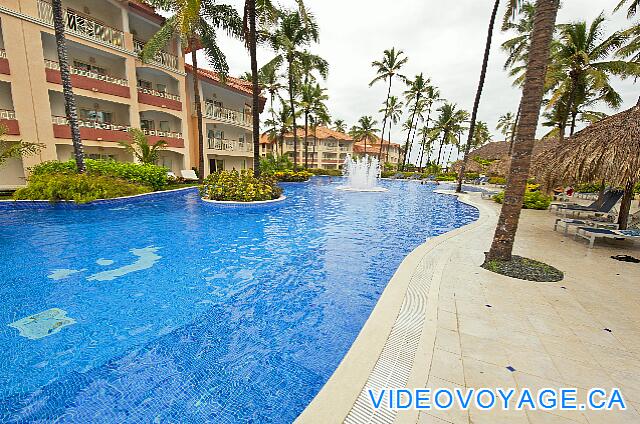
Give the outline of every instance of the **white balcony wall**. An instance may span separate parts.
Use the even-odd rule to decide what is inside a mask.
[[[11,86],[10,83],[4,82],[0,82],[0,110],[13,110],[14,108],[12,98]]]
[[[242,113],[248,105],[250,105],[251,101],[250,97],[233,90],[222,87],[203,81],[200,82],[201,98],[203,103],[208,100],[222,103],[222,107],[225,108],[235,110]],[[193,86],[193,82],[190,73],[187,78],[187,89],[190,95],[190,99],[194,99]]]
[[[180,119],[170,114],[157,111],[145,111],[140,113],[140,121],[144,120],[148,120],[153,121],[154,125],[153,129],[159,131],[182,132],[182,125]],[[168,122],[169,129],[161,128],[161,122]]]
[[[120,147],[100,147],[88,146],[84,145],[83,149],[86,157],[97,159],[110,159],[122,162],[133,162],[133,156]],[[62,145],[58,144],[56,147],[57,156],[59,160],[64,161],[70,160],[74,158],[73,145]]]
[[[222,131],[224,134],[224,138],[230,140],[238,140],[242,137],[244,137],[244,140],[251,142],[251,138],[250,133],[242,129],[232,125],[220,124],[206,124],[205,138],[210,138],[210,134],[213,132],[218,132]]]
[[[108,0],[66,0],[62,2],[64,8],[68,8],[73,10],[80,14],[103,23],[106,25],[121,31],[124,31],[125,25],[120,7],[112,3]]]
[[[129,107],[126,105],[102,100],[98,101],[92,98],[76,95],[76,105],[80,115],[80,110],[83,109],[94,111],[106,112],[111,113],[113,124],[122,125],[130,125],[130,120]],[[65,116],[64,100],[62,92],[53,91],[49,91],[49,97],[50,101],[51,113],[54,116]]]
[[[159,90],[159,85],[162,85],[166,87],[166,92],[177,96],[179,92],[179,87],[178,80],[172,77],[168,74],[154,68],[142,67],[137,67],[136,70],[137,80],[142,80],[150,82],[153,90]]]
[[[77,61],[104,69],[106,74],[115,77],[125,79],[127,78],[125,59],[115,55],[110,54],[103,50],[96,49],[71,41],[67,41],[69,64],[71,67]],[[53,35],[46,33],[42,33],[42,40],[44,59],[58,62],[58,58],[55,40]]]

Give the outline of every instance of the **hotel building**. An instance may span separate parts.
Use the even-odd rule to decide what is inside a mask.
[[[168,143],[167,149],[162,152],[159,164],[175,172],[195,166],[198,161],[197,130],[191,78],[187,76],[180,40],[175,39],[149,63],[143,63],[137,56],[145,43],[163,24],[164,18],[147,5],[136,1],[116,0],[64,0],[63,4],[68,53],[85,154],[89,158],[110,158],[121,161],[133,161],[132,157],[117,142],[129,140],[127,132],[129,128],[141,128],[152,142],[162,139]],[[45,147],[39,154],[9,161],[0,168],[0,186],[23,186],[28,168],[45,160],[69,160],[73,155],[69,124],[66,119],[53,25],[51,4],[44,0],[2,0],[0,7],[0,122],[7,127],[6,141],[22,140],[43,143]],[[206,173],[218,169],[239,169],[252,166],[251,123],[251,85],[231,77],[223,84],[214,73],[204,70],[199,73],[204,121]]]

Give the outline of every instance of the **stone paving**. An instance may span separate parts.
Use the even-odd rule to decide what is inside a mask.
[[[479,267],[489,246],[499,211],[498,205],[474,193],[462,197],[481,209],[481,220],[465,230],[457,232],[421,252],[417,249],[417,260],[401,266],[358,339],[332,378],[300,418],[300,422],[342,422],[368,382],[384,344],[378,333],[392,333],[388,321],[396,318],[401,301],[392,302],[389,297],[405,297],[407,289],[392,291],[412,275],[401,268],[408,266],[414,269],[426,259],[444,263],[444,270],[434,271],[428,291],[428,305],[419,345],[413,356],[412,366],[404,385],[409,388],[472,387],[556,388],[578,387],[580,401],[591,387],[620,388],[628,406],[627,411],[508,411],[496,410],[402,411],[396,414],[362,415],[355,422],[447,423],[640,423],[640,264],[620,262],[609,257],[616,254],[630,254],[640,258],[640,244],[599,241],[594,249],[588,249],[586,243],[552,231],[555,214],[545,211],[523,211],[515,249],[516,254],[541,260],[565,272],[565,279],[557,283],[528,282],[494,274]],[[376,350],[374,361],[370,350]]]

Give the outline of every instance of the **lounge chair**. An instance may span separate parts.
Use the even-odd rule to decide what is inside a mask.
[[[579,227],[578,228],[575,236],[576,240],[580,237],[589,241],[589,248],[593,248],[596,238],[604,238],[618,240],[629,240],[636,241],[640,240],[640,230],[636,229],[622,230],[614,230],[601,228]]]
[[[590,205],[586,206],[572,205],[565,207],[559,207],[556,214],[566,217],[570,214],[575,215],[579,215],[583,213],[594,215],[609,214],[613,208],[623,196],[623,190],[612,190],[605,193],[602,198],[597,200]]]
[[[584,227],[597,228],[614,229],[614,230],[618,228],[618,224],[612,222],[592,220],[575,219],[567,218],[556,218],[554,226],[554,231],[558,231],[559,227],[564,230],[564,235],[568,235],[569,229],[571,227]]]
[[[190,181],[198,180],[198,176],[196,174],[194,170],[180,170],[181,174],[184,179]]]

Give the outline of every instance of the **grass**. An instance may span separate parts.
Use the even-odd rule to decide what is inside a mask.
[[[563,272],[549,265],[539,261],[514,255],[511,261],[503,261],[493,260],[487,261],[481,266],[484,268],[495,273],[524,280],[540,282],[556,282],[561,281],[564,277]]]

